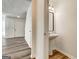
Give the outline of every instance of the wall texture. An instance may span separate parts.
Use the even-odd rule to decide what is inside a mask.
[[[54,40],[55,42],[55,47],[60,50],[71,55],[75,57],[77,57],[77,44],[76,46],[77,42],[77,31],[76,33],[77,29],[77,25],[75,24],[77,24],[77,20],[76,15],[77,17],[76,13],[77,15],[76,10],[76,0],[56,0],[54,1],[55,15],[55,29],[57,34],[58,32],[59,36]]]

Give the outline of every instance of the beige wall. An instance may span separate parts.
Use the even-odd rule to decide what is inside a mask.
[[[76,42],[77,44],[77,40],[76,36],[77,38],[76,34],[77,36],[76,30],[77,32],[76,27],[77,26],[76,23],[77,23],[76,16],[77,16],[76,13],[76,0],[56,0],[54,1],[55,15],[55,28],[56,26],[55,30],[56,28],[56,33],[60,34],[58,35],[60,36],[55,39],[55,44],[56,48],[61,50],[62,51],[71,55],[75,57],[77,56],[77,47]]]

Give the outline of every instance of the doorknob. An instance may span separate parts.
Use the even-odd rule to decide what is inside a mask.
[[[31,31],[32,30],[28,31],[31,32]]]
[[[46,33],[43,34],[46,35]]]

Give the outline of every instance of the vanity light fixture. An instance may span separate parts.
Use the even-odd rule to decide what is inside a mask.
[[[54,10],[54,8],[50,6],[49,7],[50,10]]]
[[[49,6],[48,10],[49,8],[49,12],[54,12],[54,8],[50,6]]]

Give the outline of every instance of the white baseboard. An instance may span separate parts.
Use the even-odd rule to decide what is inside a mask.
[[[61,50],[57,48],[53,48],[56,49],[58,51],[59,51],[65,55],[72,59],[77,59],[77,58]]]
[[[20,36],[16,37],[2,37],[4,38],[8,38],[6,39],[11,38],[24,38],[24,36]]]

